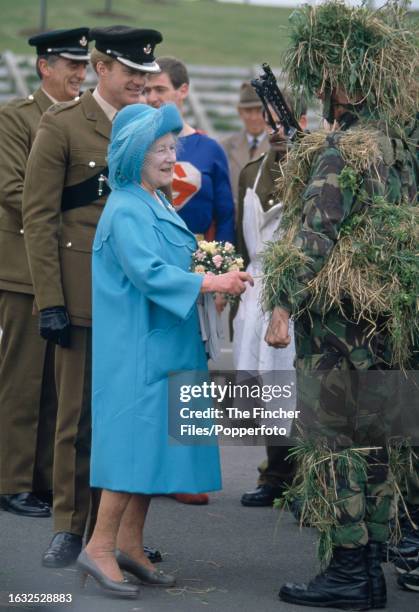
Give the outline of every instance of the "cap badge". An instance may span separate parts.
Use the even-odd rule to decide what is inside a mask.
[[[147,55],[151,54],[152,50],[152,46],[149,42],[149,44],[147,44],[147,46],[143,48],[144,53]]]
[[[83,36],[79,41],[79,42],[82,47],[86,47],[88,43],[88,41],[86,37],[87,36]]]

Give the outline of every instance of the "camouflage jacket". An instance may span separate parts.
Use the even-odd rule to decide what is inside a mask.
[[[307,263],[301,265],[297,273],[292,294],[282,291],[278,297],[278,305],[291,312],[296,312],[308,297],[307,285],[316,276],[326,263],[339,237],[340,229],[347,218],[365,206],[365,198],[361,201],[350,187],[342,187],[341,177],[345,169],[345,162],[338,146],[343,129],[328,134],[324,145],[314,159],[309,181],[303,195],[303,210],[300,228],[294,238],[293,243],[307,258]],[[412,147],[398,134],[381,131],[379,136],[380,160],[372,169],[361,177],[363,192],[370,199],[376,196],[382,196],[392,203],[401,202],[414,203],[417,196],[417,160],[412,153]],[[352,131],[366,126],[366,122],[361,119],[351,125]],[[369,124],[376,129],[378,124]]]

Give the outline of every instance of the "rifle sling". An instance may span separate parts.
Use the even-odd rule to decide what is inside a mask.
[[[62,192],[61,207],[62,212],[81,207],[86,206],[103,197],[106,197],[110,194],[111,190],[105,181],[102,182],[102,193],[99,195],[99,179],[101,175],[108,177],[108,167],[104,167],[100,172],[80,183],[65,187]]]

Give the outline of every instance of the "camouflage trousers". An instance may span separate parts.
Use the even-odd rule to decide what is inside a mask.
[[[405,435],[400,438],[401,445],[396,445],[394,449],[395,453],[394,462],[396,462],[397,468],[396,474],[398,486],[403,495],[404,500],[410,509],[410,511],[419,512],[419,403],[418,399],[419,395],[419,346],[415,351],[408,367],[408,378],[412,383],[404,385],[402,391],[403,392],[402,409],[400,412],[400,428]],[[402,504],[401,511],[404,509]]]
[[[392,463],[398,466],[395,475],[399,489],[403,497],[404,502],[406,503],[410,511],[419,511],[419,447],[414,445],[407,444],[395,446],[392,450],[394,455]],[[400,510],[404,513],[404,504],[400,504]]]
[[[394,393],[386,364],[387,352],[385,337],[377,333],[371,335],[369,325],[366,321],[352,322],[336,311],[330,311],[325,317],[310,311],[295,321],[297,386],[297,407],[300,411],[300,430],[303,437],[321,445],[333,458],[324,485],[331,516],[324,519],[331,524],[331,540],[333,545],[351,548],[364,545],[370,540],[385,542],[389,536],[389,520],[393,516],[395,505],[394,482],[388,463],[387,441],[391,423],[394,418],[392,397]],[[356,469],[349,460],[342,470],[344,449],[362,449],[365,469]]]
[[[408,470],[406,477],[406,502],[412,507],[417,507],[419,510],[419,446],[412,446],[411,459],[411,469]],[[412,370],[419,371],[419,347],[416,347],[415,355],[411,362],[410,366]],[[417,393],[412,394],[413,400],[417,402]]]

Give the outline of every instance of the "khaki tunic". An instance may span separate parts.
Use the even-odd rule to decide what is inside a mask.
[[[88,205],[61,212],[61,200],[64,187],[78,184],[90,178],[105,168],[107,151],[111,129],[111,123],[90,92],[86,91],[79,100],[54,106],[42,119],[28,162],[23,201],[23,215],[26,247],[28,252],[31,272],[34,285],[36,302],[39,309],[56,306],[66,306],[73,325],[91,326],[91,259],[92,245],[96,227],[106,199],[98,194],[96,199]]]
[[[234,201],[237,208],[238,200],[239,175],[242,169],[250,160],[249,153],[249,144],[247,139],[246,132],[244,130],[233,134],[221,142],[221,144],[225,151],[228,159],[229,165],[230,180],[232,188]],[[256,159],[269,150],[269,144],[268,137],[266,136],[259,145],[254,154],[253,159]]]
[[[52,102],[42,90],[38,89],[35,93],[24,99],[13,100],[4,106],[0,112],[0,228],[0,289],[29,294],[33,293],[32,284],[26,254],[24,242],[22,216],[22,199],[26,165],[42,114],[51,106]]]
[[[237,220],[236,237],[237,251],[243,256],[246,267],[249,263],[249,259],[247,250],[243,235],[243,216],[244,198],[248,188],[253,188],[258,172],[263,160],[265,159],[265,154],[248,163],[242,170],[239,177],[238,190]],[[256,191],[264,211],[268,210],[275,202],[275,181],[279,175],[279,170],[276,158],[277,154],[273,151],[269,151],[257,186]]]

